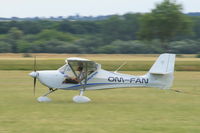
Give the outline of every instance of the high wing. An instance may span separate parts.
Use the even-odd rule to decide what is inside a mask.
[[[84,62],[95,62],[87,59],[75,57],[69,57],[71,58],[67,58],[65,61],[66,63],[71,62],[79,62],[77,61]]]

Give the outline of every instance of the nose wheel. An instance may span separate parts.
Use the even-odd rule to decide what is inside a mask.
[[[53,101],[49,98],[47,96],[52,93],[56,91],[58,89],[54,89],[50,88],[49,90],[50,91],[44,94],[44,95],[37,98],[37,101],[40,102],[50,102]]]
[[[41,96],[37,98],[37,101],[40,102],[51,102],[52,100],[46,96]]]

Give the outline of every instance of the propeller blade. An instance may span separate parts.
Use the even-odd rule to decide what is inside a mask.
[[[36,85],[36,80],[37,80],[35,76],[34,79],[34,84],[33,91],[35,97]],[[34,56],[34,72],[36,72],[36,56]]]
[[[36,83],[36,76],[34,79],[34,86],[33,91],[35,97],[35,93]]]

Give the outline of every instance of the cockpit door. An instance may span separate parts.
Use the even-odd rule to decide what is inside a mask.
[[[74,74],[79,81],[81,81],[85,79],[87,79],[88,75],[89,75],[95,71],[96,71],[97,67],[97,64],[95,62],[89,61],[68,61],[68,64]]]
[[[66,64],[67,63],[75,78],[71,78],[72,76],[65,79],[64,83],[72,83],[79,84],[77,83],[81,84],[81,87],[82,85],[84,89],[85,88],[87,83],[87,77],[92,73],[97,70],[97,64],[94,62],[87,59],[80,58],[76,58],[76,57],[74,58],[69,58],[66,60]]]

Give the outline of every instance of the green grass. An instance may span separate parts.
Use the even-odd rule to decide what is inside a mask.
[[[38,82],[37,87],[36,97],[33,96],[32,91],[33,79],[28,76],[27,75],[29,71],[0,71],[1,76],[0,85],[0,133],[81,133],[158,133],[196,133],[200,132],[200,87],[200,72],[175,72],[175,81],[173,89],[180,90],[184,93],[179,93],[168,90],[161,90],[154,88],[132,88],[114,89],[94,91],[86,91],[85,95],[91,98],[92,102],[84,104],[76,104],[72,102],[71,98],[79,92],[75,91],[66,91],[60,90],[49,96],[54,100],[50,103],[39,103],[34,100],[48,90]],[[132,73],[140,74],[145,72],[130,72],[126,71],[125,73],[134,74]]]
[[[28,60],[24,59],[18,60],[16,59],[12,60],[8,60],[2,59],[4,60],[0,60],[0,70],[32,70],[33,68],[33,60]],[[148,60],[148,59],[144,61],[126,61],[127,63],[120,69],[123,71],[145,71],[149,70],[152,65],[155,61],[156,60]],[[63,65],[65,64],[64,59],[43,59],[37,61],[37,69],[40,70],[44,70],[49,69],[47,70],[53,69],[57,69]],[[176,61],[176,65],[175,70],[178,71],[200,71],[200,60],[190,61],[178,61],[180,60]],[[102,68],[113,71],[117,69],[120,65],[124,63],[124,61],[120,60],[119,61],[113,60],[115,61],[111,61],[104,59],[106,60],[94,60],[96,61],[101,64],[102,64]]]
[[[152,65],[155,61],[159,55],[151,54],[47,54],[42,53],[38,54],[30,54],[33,56],[37,56],[37,70],[44,70],[57,69],[63,65],[65,64],[65,59],[69,57],[77,57],[86,58],[97,62],[98,63],[102,64],[102,68],[108,70],[114,71],[115,70],[122,64],[125,62],[128,62],[119,70],[124,71],[145,71],[149,70]],[[28,58],[24,58],[22,54],[11,54],[7,53],[9,54],[0,54],[0,70],[32,70],[33,68],[33,57]],[[177,55],[176,62],[175,70],[178,71],[200,71],[200,60],[199,58],[195,58],[195,55]]]

